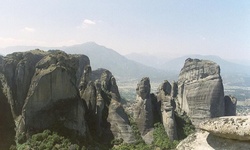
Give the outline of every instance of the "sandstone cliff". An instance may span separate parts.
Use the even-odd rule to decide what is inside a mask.
[[[207,118],[211,118],[215,117],[224,116],[225,112],[224,91],[222,80],[220,74],[220,67],[215,63],[211,61],[205,60],[192,59],[188,58],[185,62],[184,66],[181,71],[179,75],[178,84],[178,99],[177,104],[179,112],[186,112],[190,118],[193,124],[197,126],[201,121]]]
[[[134,139],[128,117],[120,103],[121,99],[116,81],[112,73],[104,69],[100,69],[96,71],[92,71],[90,65],[90,61],[88,57],[84,55],[71,55],[59,50],[52,50],[47,52],[39,50],[34,50],[26,52],[22,52],[10,54],[5,57],[1,57],[0,62],[0,102],[1,106],[0,119],[0,127],[1,133],[5,133],[1,129],[12,131],[10,134],[1,134],[0,149],[4,144],[4,136],[14,138],[15,133],[13,128],[16,128],[16,138],[24,135],[28,136],[46,129],[50,129],[57,132],[75,137],[79,137],[83,140],[89,140],[97,138],[103,139],[110,143],[111,140],[122,138],[125,143],[129,143],[134,142]]]

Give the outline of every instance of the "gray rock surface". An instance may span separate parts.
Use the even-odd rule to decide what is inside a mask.
[[[192,59],[188,58],[185,62],[184,66],[181,71],[179,75],[178,84],[178,93],[177,110],[180,112],[186,112],[189,117],[194,125],[197,126],[203,120],[207,118],[212,118],[217,117],[224,116],[225,107],[224,98],[224,90],[220,73],[220,66],[215,63],[211,61],[205,60]]]
[[[161,105],[161,110],[162,122],[164,126],[166,132],[170,140],[172,140],[172,141],[177,139],[176,122],[175,123],[174,113],[174,109],[172,105],[173,101],[173,97],[171,95],[172,86],[171,85],[168,81],[164,81],[164,83],[162,83],[158,89],[157,96],[157,100],[160,101]]]
[[[1,83],[2,87],[0,93],[1,98],[8,107],[4,108],[11,108],[7,111],[15,118],[8,118],[16,123],[17,135],[22,134],[30,135],[48,128],[62,130],[67,130],[74,135],[84,137],[91,136],[90,133],[94,136],[106,138],[110,134],[112,138],[123,138],[124,142],[129,143],[133,142],[134,140],[128,117],[120,103],[121,99],[116,81],[112,73],[104,69],[100,69],[92,72],[89,59],[84,55],[69,55],[62,51],[58,50],[54,50],[46,52],[39,50],[34,50],[26,52],[9,54],[5,57],[1,57],[0,62]]]
[[[201,123],[199,127],[201,129],[209,132],[214,135],[221,137],[230,139],[246,141],[250,141],[250,117],[248,116],[232,116],[228,117],[221,117],[208,120]]]
[[[13,97],[8,97],[8,99],[11,99],[12,103],[14,116],[22,115],[21,114],[22,108],[24,104],[24,102],[27,96],[28,91],[30,86],[31,80],[33,76],[35,71],[35,67],[36,63],[42,59],[46,54],[47,56],[47,52],[42,51],[38,50],[34,50],[32,51],[25,52],[23,53],[19,52],[7,55],[3,60],[3,71],[5,76],[7,80],[7,83],[10,88],[11,96]]]
[[[23,107],[22,114],[22,124],[23,128],[20,128],[20,133],[25,132],[31,133],[48,128],[67,129],[73,131],[76,135],[86,137],[86,130],[85,118],[83,117],[85,113],[85,108],[83,103],[80,97],[78,88],[76,75],[79,68],[79,60],[75,57],[67,54],[61,51],[53,51],[48,55],[44,56],[36,65],[36,70],[32,79],[30,87]]]
[[[121,99],[116,81],[114,77],[111,72],[105,69],[99,69],[93,71],[87,66],[84,72],[83,77],[80,84],[80,89],[81,97],[85,102],[87,107],[87,111],[86,116],[90,131],[93,136],[96,136],[104,142],[109,144],[112,139],[118,139],[122,138],[125,143],[130,143],[135,141],[130,125],[127,114],[125,112],[123,107],[120,103]]]
[[[150,85],[150,81],[148,77],[145,77],[141,79],[141,81],[137,84],[136,93],[137,93],[136,100],[136,105],[134,109],[134,117],[137,125],[142,136],[146,135],[151,129],[152,131],[154,121],[153,114],[152,110],[153,108],[150,95],[150,91],[151,87]]]
[[[231,96],[226,96],[224,97],[225,103],[225,116],[236,116],[236,111],[237,99],[235,97]]]
[[[210,132],[202,131],[200,130],[190,135],[185,139],[179,143],[176,149],[179,150],[245,150],[249,149],[250,145],[250,143],[236,140],[227,139],[215,136],[211,134],[208,133]]]
[[[114,139],[118,139],[121,138],[123,139],[125,143],[130,143],[135,141],[132,130],[130,126],[130,125],[127,114],[125,113],[124,109],[120,103],[121,99],[116,81],[114,77],[110,71],[106,70],[104,70],[100,78],[101,89],[102,91],[101,95],[104,101],[104,107],[103,111],[107,110],[105,115],[105,113],[101,114],[105,117],[107,117],[107,124],[111,126],[110,127],[109,129]],[[106,130],[108,129],[104,127],[105,131]]]

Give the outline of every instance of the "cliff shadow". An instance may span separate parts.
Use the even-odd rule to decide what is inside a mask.
[[[234,149],[240,150],[244,150],[249,149],[249,146],[250,142],[244,142],[242,141],[234,140],[223,138],[213,135],[211,133],[207,136],[207,140],[206,138],[208,144],[215,150],[236,150]]]
[[[11,148],[10,147],[10,146],[15,144],[15,140],[14,142],[15,136],[15,125],[14,120],[12,116],[11,109],[9,103],[8,103],[6,98],[4,97],[2,92],[0,92],[0,149],[2,150]]]

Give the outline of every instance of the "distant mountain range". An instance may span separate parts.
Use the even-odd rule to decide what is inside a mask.
[[[94,70],[100,68],[104,68],[110,70],[118,80],[124,80],[122,81],[131,80],[135,80],[137,81],[143,77],[147,76],[148,77],[152,80],[162,81],[166,79],[166,72],[162,70],[156,69],[156,68],[144,65],[132,60],[127,59],[125,56],[121,55],[114,50],[105,47],[97,44],[93,42],[89,42],[87,43],[77,45],[60,47],[50,47],[28,46],[21,46],[7,47],[7,48],[0,50],[4,53],[8,52],[10,53],[18,51],[26,51],[34,49],[49,50],[55,50],[57,49],[62,50],[68,53],[75,54],[82,54],[87,55],[90,59],[91,66],[93,71]]]
[[[179,73],[184,64],[185,60],[188,58],[194,58],[206,60],[210,60],[216,62],[219,66],[220,64],[222,79],[223,77],[224,84],[229,85],[248,86],[250,86],[250,66],[234,63],[223,59],[217,56],[211,55],[187,55],[177,58],[173,59],[169,61],[163,61],[157,66],[154,67],[159,68],[160,68],[165,71],[170,72],[176,75],[177,77]],[[132,56],[131,54],[127,56],[129,57],[128,58],[135,61],[138,61],[136,58],[137,55]],[[148,56],[144,57],[146,58],[140,58],[139,60],[146,60],[150,57]],[[145,63],[145,65],[148,61],[142,62],[144,61],[139,61],[140,63]],[[143,56],[144,55],[140,56],[143,57]]]
[[[242,65],[227,61],[217,56],[189,55],[170,60],[170,61],[165,60],[149,55],[142,55],[135,53],[124,56],[111,49],[97,44],[93,42],[86,43],[77,45],[60,47],[50,47],[28,46],[21,46],[9,47],[1,50],[2,53],[18,51],[25,51],[34,49],[38,48],[44,50],[59,49],[64,51],[68,53],[77,54],[85,54],[90,58],[92,69],[105,68],[111,71],[115,76],[119,80],[125,81],[129,79],[130,80],[137,80],[145,76],[149,76],[152,81],[174,80],[178,80],[178,75],[185,62],[186,58],[195,58],[202,59],[211,60],[215,62],[220,65],[221,69],[221,73],[223,78],[224,84],[231,85],[250,86],[250,66]]]
[[[92,42],[88,43],[66,47],[62,47],[61,49],[68,53],[79,54],[83,54],[87,55],[90,59],[91,65],[93,69],[102,68],[104,68],[109,70],[119,79],[133,79],[137,80],[145,76],[147,76],[154,80],[158,79],[163,80],[165,76],[166,72],[149,66],[144,65],[132,60],[127,59],[126,57],[121,55],[115,51],[111,49],[104,47]]]

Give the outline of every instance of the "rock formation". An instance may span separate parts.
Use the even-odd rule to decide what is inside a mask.
[[[193,124],[197,126],[201,121],[207,118],[211,118],[215,117],[224,116],[225,110],[224,95],[224,91],[222,81],[220,74],[220,66],[215,63],[211,61],[205,60],[192,59],[188,58],[185,62],[184,66],[181,71],[179,75],[178,84],[178,99],[177,104],[179,112],[186,112],[190,118]]]
[[[114,77],[110,71],[103,69],[99,69],[92,72],[90,68],[85,70],[81,84],[82,85],[86,85],[86,78],[90,79],[85,89],[81,86],[82,99],[86,102],[88,113],[86,116],[89,127],[92,134],[102,139],[107,143],[114,139],[118,139],[122,138],[125,143],[129,143],[134,142],[134,139],[130,125],[127,114],[125,112],[120,102],[120,98],[121,99],[116,81]],[[86,74],[91,75],[88,77]]]
[[[135,139],[134,139],[131,127],[129,122],[128,117],[123,108],[120,102],[122,100],[121,99],[116,81],[114,77],[109,70],[102,70],[101,76],[99,81],[97,81],[100,86],[101,93],[100,96],[103,97],[99,100],[103,99],[104,105],[103,109],[104,113],[102,113],[102,117],[106,119],[103,123],[104,125],[103,127],[105,135],[104,135],[107,140],[107,135],[111,136],[114,139],[118,139],[122,138],[123,139],[125,143],[129,143],[134,142]],[[107,126],[108,128],[110,131],[107,130]],[[99,101],[101,105],[102,102]],[[94,74],[97,75],[98,73]]]
[[[224,97],[225,103],[225,116],[235,116],[236,114],[236,109],[237,99],[235,97],[231,96],[226,96]]]
[[[201,123],[200,126],[201,131],[200,129],[195,133],[190,135],[185,139],[177,146],[177,150],[184,150],[189,149],[198,150],[203,149],[212,150],[216,149],[225,150],[233,150],[237,149],[242,150],[249,149],[250,145],[249,126],[250,120],[249,116],[237,116],[231,117],[222,117],[218,118],[210,119]]]
[[[35,132],[49,128],[54,128],[63,130],[67,129],[73,131],[70,133],[74,133],[79,136],[86,137],[86,131],[85,118],[83,117],[85,113],[85,109],[84,104],[80,97],[78,87],[77,80],[77,76],[78,70],[84,70],[78,67],[84,67],[89,64],[89,60],[87,64],[80,66],[79,63],[81,57],[76,57],[65,53],[61,51],[54,51],[43,57],[36,65],[35,68],[35,72],[32,79],[30,84],[28,93],[22,111],[22,116],[20,128],[20,132]]]
[[[164,126],[165,130],[168,135],[169,139],[172,140],[172,141],[177,139],[176,122],[175,123],[174,112],[173,103],[174,100],[172,96],[171,97],[172,92],[172,88],[171,84],[167,81],[163,82],[158,89],[157,95],[157,99],[161,105],[160,110],[161,110],[162,122]]]
[[[134,117],[140,132],[142,136],[146,135],[151,129],[152,131],[154,119],[152,110],[153,108],[150,96],[150,91],[151,87],[150,85],[150,81],[148,77],[144,77],[137,85],[136,92],[137,96],[136,97],[136,105],[134,109]]]
[[[187,138],[180,142],[176,148],[176,150],[244,150],[249,149],[250,145],[249,142],[245,142],[236,140],[222,138],[218,137],[208,133],[210,132],[202,131],[197,131],[197,132],[190,135]]]
[[[32,51],[21,53],[15,53],[5,56],[3,62],[2,69],[7,81],[7,83],[10,89],[9,93],[12,97],[8,97],[11,102],[14,115],[14,116],[18,116],[21,115],[22,108],[24,104],[28,91],[30,87],[30,84],[36,68],[36,63],[42,59],[46,54],[46,52],[38,50],[34,50]]]
[[[207,121],[202,122],[199,127],[201,129],[210,132],[210,133],[220,137],[238,140],[245,141],[250,141],[250,117],[248,116],[231,116],[229,117],[222,117],[211,119]]]
[[[0,129],[11,131],[9,135],[5,134],[0,135],[1,140],[0,147],[4,146],[4,138],[1,136],[9,137],[13,137],[15,133],[14,129],[16,126],[16,136],[24,135],[29,136],[34,133],[39,132],[45,129],[51,129],[63,133],[69,134],[75,137],[87,138],[100,137],[104,139],[106,138],[110,140],[122,138],[125,143],[129,143],[134,142],[134,139],[128,117],[120,103],[121,99],[115,78],[108,70],[100,69],[96,71],[91,71],[90,62],[87,56],[83,55],[71,55],[59,50],[52,50],[47,52],[39,50],[33,50],[26,52],[21,52],[10,54],[5,57],[0,57],[0,108]]]

